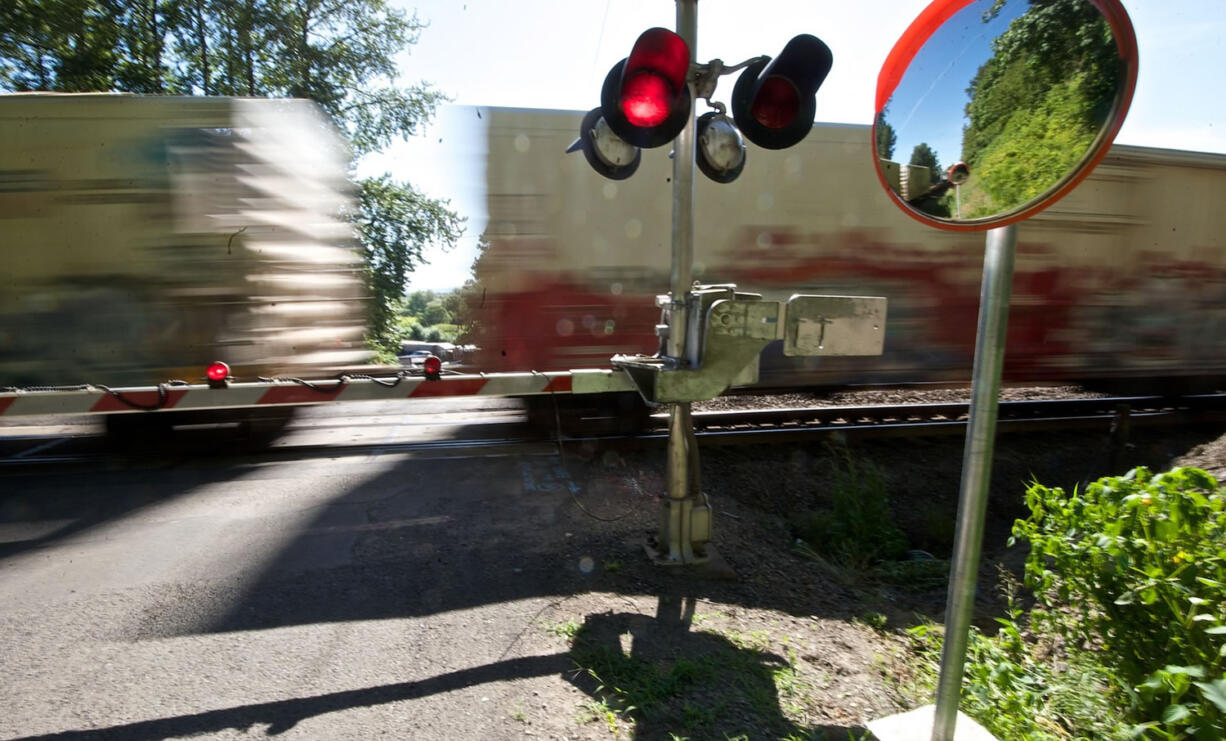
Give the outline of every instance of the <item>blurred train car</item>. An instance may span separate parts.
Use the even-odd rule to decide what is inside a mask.
[[[199,382],[209,362],[225,360],[237,377],[287,375],[316,377],[365,362],[365,291],[353,235],[341,215],[349,200],[344,146],[323,115],[308,101],[157,97],[108,94],[0,95],[0,250],[4,265],[0,288],[0,387],[72,385],[148,386],[172,379]]]
[[[1220,388],[1226,367],[1226,156],[1116,145],[1091,176],[1061,202],[1020,225],[1005,365],[1005,383],[1076,382],[1136,392]],[[830,387],[865,384],[962,383],[970,379],[984,246],[984,234],[939,231],[918,224],[889,203],[873,170],[869,126],[817,124],[802,143],[786,151],[749,148],[747,165],[737,181],[721,186],[696,173],[695,278],[705,283],[732,283],[775,300],[797,293],[885,296],[889,301],[884,355],[872,358],[784,358],[777,342],[761,358],[760,386],[773,388]],[[656,352],[654,296],[668,292],[672,201],[668,147],[645,151],[637,174],[616,182],[595,174],[581,155],[564,153],[577,134],[582,113],[494,109],[487,112],[487,246],[474,269],[482,297],[471,317],[483,370],[548,370],[608,366],[611,354]]]

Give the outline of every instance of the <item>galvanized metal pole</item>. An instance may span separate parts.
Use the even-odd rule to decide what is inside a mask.
[[[696,128],[695,117],[692,110],[685,126],[674,142],[673,171],[672,256],[670,288],[675,307],[690,292],[692,284],[693,240],[693,208]],[[691,64],[696,61],[697,25],[697,0],[676,0],[676,14],[677,32],[689,46]],[[676,311],[681,317],[673,316],[668,345],[671,356],[681,358],[685,355],[686,319],[684,310]]]
[[[1011,225],[991,230],[987,233],[972,383],[972,396],[964,454],[955,540],[947,602],[945,634],[931,741],[952,741],[953,737],[973,608],[990,479],[1015,251],[1017,226]]]
[[[686,358],[687,300],[692,285],[694,160],[696,123],[692,111],[686,125],[674,142],[673,169],[672,259],[670,285],[671,306],[667,349],[670,356],[680,360]],[[668,455],[668,560],[685,562],[692,558],[690,533],[689,480],[690,456],[698,453],[688,448],[687,433],[692,425],[691,406],[688,402],[670,405]],[[676,0],[676,16],[677,32],[689,46],[691,64],[696,60],[697,24],[697,0]]]

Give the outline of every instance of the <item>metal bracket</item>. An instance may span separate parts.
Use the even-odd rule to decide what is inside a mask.
[[[870,356],[882,354],[883,349],[887,302],[884,298],[866,297],[795,295],[787,301],[783,338],[785,356]]]
[[[738,292],[733,284],[697,287],[686,296],[689,359],[680,359],[661,356],[614,355],[611,364],[626,371],[646,401],[657,404],[698,401],[714,398],[733,385],[750,385],[758,380],[758,356],[768,343],[782,339],[786,356],[850,356],[882,354],[887,302],[885,298],[793,295],[787,302],[764,301],[759,294]]]

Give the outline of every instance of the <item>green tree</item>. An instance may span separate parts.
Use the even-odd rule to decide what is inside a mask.
[[[910,165],[922,166],[929,168],[934,178],[939,174],[940,168],[936,152],[925,142],[922,142],[913,148],[909,161]]]
[[[455,323],[459,325],[457,342],[482,346],[485,326],[491,319],[492,310],[486,306],[486,286],[483,281],[488,263],[487,255],[491,244],[483,233],[477,241],[477,254],[470,268],[471,277],[456,291],[459,306],[453,313]]]
[[[386,174],[380,177],[363,180],[360,184],[359,212],[354,219],[363,249],[373,295],[371,323],[371,338],[378,348],[395,351],[401,338],[394,323],[410,273],[420,261],[424,247],[432,241],[454,242],[460,235],[462,222],[444,203],[427,197]],[[419,291],[408,296],[407,308],[411,314],[420,318],[428,298],[423,303]]]
[[[430,290],[420,290],[409,293],[405,301],[405,311],[413,316],[420,317],[424,314],[426,306],[435,298],[434,292]]]
[[[395,56],[416,42],[424,24],[380,0],[0,0],[0,89],[14,91],[123,91],[141,93],[299,97],[313,99],[348,136],[355,158],[379,150],[395,140],[416,134],[444,97],[426,84],[400,85]],[[442,201],[431,199],[387,174],[356,183],[359,202],[351,214],[364,252],[372,295],[371,338],[380,348],[395,350],[394,309],[427,243],[452,243],[462,231],[462,220]]]
[[[880,158],[888,160],[892,159],[897,139],[896,133],[893,127],[886,121],[885,116],[888,110],[888,106],[877,115],[875,123],[875,132],[878,155]]]
[[[1079,0],[1031,0],[1028,10],[1015,18],[993,44],[993,54],[979,69],[969,85],[962,154],[974,174],[970,187],[997,202],[982,204],[971,216],[1020,205],[1056,184],[1083,156],[1109,114],[1121,76],[1121,64],[1109,26],[1094,6]],[[985,22],[994,18],[1004,3],[998,1],[985,16]]]
[[[451,323],[451,316],[445,308],[441,299],[436,299],[427,305],[424,317],[425,324],[428,326]]]
[[[463,308],[463,298],[462,289],[457,289],[440,296],[440,303],[449,316],[448,322],[454,322],[459,316]]]

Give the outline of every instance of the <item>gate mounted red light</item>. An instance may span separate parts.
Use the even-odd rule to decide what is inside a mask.
[[[815,95],[832,67],[832,53],[826,44],[816,37],[808,34],[801,34],[791,39],[775,59],[766,58],[747,67],[738,79],[732,94],[731,107],[736,124],[746,138],[761,147],[768,149],[784,149],[801,141],[811,130],[816,111]]]
[[[213,388],[225,388],[230,374],[230,368],[225,362],[217,361],[210,364],[206,369],[206,376],[209,386]]]
[[[441,375],[442,361],[434,355],[430,355],[423,361],[423,372],[427,379],[432,380],[439,380]]]
[[[684,39],[674,32],[661,28],[651,28],[640,35],[629,56],[614,66],[606,77],[601,94],[601,112],[612,131],[624,141],[637,147],[650,148],[661,146],[673,140],[687,123],[691,108],[691,96],[687,82],[690,63],[690,49]]]

